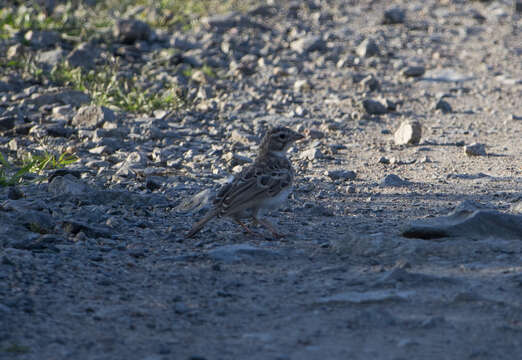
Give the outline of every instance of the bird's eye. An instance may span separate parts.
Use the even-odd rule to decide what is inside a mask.
[[[282,133],[279,135],[280,139],[284,139],[283,140],[286,138],[286,134]]]

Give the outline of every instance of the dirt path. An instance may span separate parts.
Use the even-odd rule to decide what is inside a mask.
[[[45,96],[53,84],[22,82],[18,89],[4,76],[6,105],[1,108],[5,118],[18,108],[31,130],[23,134],[19,122],[1,136],[2,151],[38,148],[40,130],[52,149],[74,148],[80,160],[44,183],[20,186],[21,198],[5,187],[0,194],[0,359],[397,359],[516,359],[522,351],[522,233],[517,233],[522,210],[522,23],[510,1],[395,1],[308,1],[259,6],[244,14],[226,14],[202,20],[200,27],[183,34],[162,33],[128,44],[95,43],[94,50],[119,56],[124,71],[153,75],[178,84],[192,104],[169,116],[160,111],[110,112],[83,120],[75,114],[84,101],[76,94]],[[173,210],[180,200],[215,184],[253,157],[259,136],[272,124],[285,124],[310,135],[289,153],[299,176],[289,204],[269,217],[287,236],[281,240],[252,238],[228,220],[214,220],[193,240],[182,236],[202,213],[180,214]],[[430,239],[404,237],[402,232],[417,220],[432,221],[453,212],[455,225]],[[394,144],[394,131],[405,121],[418,121],[422,127],[420,142],[411,146]],[[465,148],[475,142],[486,146],[477,156],[466,154]],[[162,51],[173,47],[181,57],[162,58]],[[473,219],[477,207],[485,208],[479,221]]]

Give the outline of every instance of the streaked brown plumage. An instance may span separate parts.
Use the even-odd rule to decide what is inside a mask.
[[[201,230],[208,221],[215,217],[230,217],[248,231],[252,232],[241,222],[242,218],[249,217],[271,231],[273,235],[277,237],[281,236],[267,221],[260,218],[260,210],[277,208],[285,201],[291,191],[294,177],[294,171],[290,162],[286,156],[286,151],[294,142],[303,138],[303,136],[285,127],[276,127],[268,130],[261,142],[255,162],[235,176],[232,181],[224,185],[213,200],[212,207],[206,215],[193,226],[186,236],[191,237]]]

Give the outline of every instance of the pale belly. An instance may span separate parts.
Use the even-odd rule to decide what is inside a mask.
[[[289,195],[292,191],[292,186],[289,186],[281,191],[276,197],[270,198],[263,201],[262,208],[271,210],[279,208],[288,198]]]

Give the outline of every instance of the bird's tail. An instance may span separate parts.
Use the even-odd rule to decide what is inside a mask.
[[[203,218],[193,225],[192,229],[186,234],[186,238],[190,238],[192,237],[202,229],[207,222],[217,215],[217,211],[213,209],[208,212],[207,213]]]
[[[191,212],[196,212],[209,205],[210,199],[214,196],[213,192],[209,189],[207,189],[195,195],[182,200],[178,206],[174,209],[178,212],[184,213]]]

